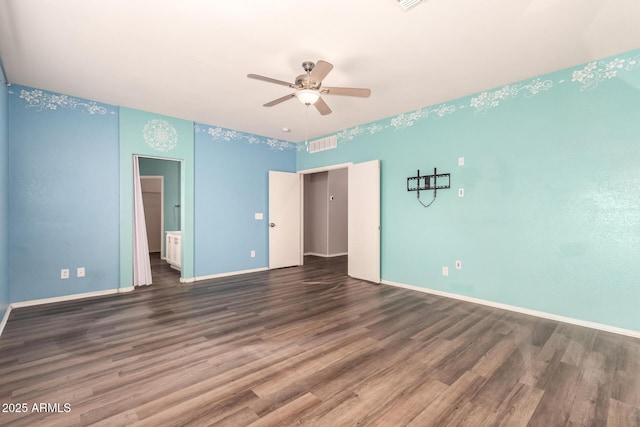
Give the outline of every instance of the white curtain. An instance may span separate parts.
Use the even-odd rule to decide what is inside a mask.
[[[139,167],[139,156],[135,155],[133,159],[134,163],[134,217],[133,228],[134,242],[133,265],[133,286],[140,286],[152,284],[152,278],[149,253],[145,218],[142,194],[142,190]]]

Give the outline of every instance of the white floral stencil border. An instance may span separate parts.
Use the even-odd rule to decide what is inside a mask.
[[[551,80],[542,80],[538,78],[533,80],[528,84],[511,84],[490,92],[486,91],[481,93],[476,97],[472,97],[469,106],[476,109],[475,113],[484,113],[490,109],[498,106],[502,101],[516,97],[522,93],[526,97],[530,97],[536,95],[542,91],[550,90],[554,85]]]
[[[57,110],[58,107],[66,109],[78,110],[87,115],[97,115],[116,114],[115,110],[109,111],[105,106],[93,101],[85,101],[66,95],[53,93],[37,89],[29,90],[21,89],[19,93],[10,90],[9,93],[15,95],[24,100],[26,104],[25,108],[40,112],[44,110]]]
[[[348,142],[361,135],[372,135],[387,129],[399,130],[407,128],[412,126],[416,123],[427,118],[438,119],[455,112],[457,107],[451,105],[443,104],[436,107],[428,107],[401,114],[391,118],[342,130],[336,134],[338,144]],[[308,142],[298,144],[298,151],[304,151],[308,149]]]
[[[499,106],[505,101],[521,96],[526,98],[535,96],[544,91],[548,91],[560,84],[565,83],[567,79],[559,79],[555,82],[550,79],[536,78],[528,82],[511,84],[495,90],[483,92],[475,96],[460,99],[456,105],[448,104],[443,104],[437,107],[427,107],[378,121],[346,129],[336,133],[338,145],[348,142],[361,135],[377,133],[387,129],[400,130],[410,127],[421,121],[429,118],[438,119],[466,108],[475,109],[474,114],[483,114]],[[580,91],[596,88],[603,81],[617,77],[620,71],[631,71],[640,69],[640,53],[628,58],[617,58],[592,62],[588,64],[582,69],[574,71],[567,71],[572,74],[571,82],[581,84]],[[298,151],[307,151],[307,143],[298,143]]]
[[[218,127],[203,125],[194,125],[195,132],[198,133],[202,132],[210,136],[213,141],[228,142],[232,141],[239,142],[244,142],[250,144],[266,144],[270,150],[281,151],[296,149],[296,144],[274,138],[270,138],[260,137],[255,135],[242,132],[235,130]]]
[[[467,108],[473,109],[475,114],[483,114],[509,100],[520,96],[532,97],[566,82],[577,84],[581,92],[595,89],[603,82],[619,77],[621,72],[628,72],[640,69],[640,55],[637,51],[625,56],[591,62],[580,68],[576,67],[565,72],[570,74],[570,78],[561,78],[555,81],[550,79],[536,78],[524,83],[509,84],[494,90],[482,92],[475,96],[460,99],[456,102],[435,107],[426,107],[378,121],[349,128],[336,133],[338,144],[345,143],[361,135],[374,134],[388,129],[401,130],[414,126],[418,122],[428,119],[438,119]],[[93,101],[80,100],[66,95],[52,93],[36,89],[29,90],[21,89],[19,93],[9,90],[10,94],[17,95],[26,102],[26,108],[36,111],[53,110],[60,108],[79,110],[88,115],[118,114],[117,112]],[[211,136],[212,140],[225,141],[242,141],[249,144],[267,144],[270,149],[281,151],[292,149],[302,151],[307,149],[307,143],[293,143],[273,138],[266,138],[220,127],[194,125],[195,132],[205,132]]]
[[[583,91],[596,88],[600,82],[617,77],[620,71],[631,71],[640,68],[640,55],[632,58],[616,58],[609,61],[601,60],[588,63],[584,68],[573,72],[571,81],[582,84],[580,90]]]

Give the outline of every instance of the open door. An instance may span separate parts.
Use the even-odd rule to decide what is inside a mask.
[[[380,284],[380,164],[378,160],[361,163],[350,165],[348,169],[348,276]]]
[[[302,265],[301,232],[301,175],[294,173],[269,171],[269,269]]]

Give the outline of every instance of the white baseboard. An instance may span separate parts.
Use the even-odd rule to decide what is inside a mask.
[[[78,299],[122,293],[133,291],[134,287],[128,287],[124,288],[120,288],[98,291],[68,295],[41,299],[18,302],[11,303],[10,308],[18,308],[58,302],[68,301]]]
[[[466,296],[457,294],[425,288],[386,280],[382,280],[381,283],[388,285],[436,295],[468,302],[519,313],[556,321],[575,325],[636,338],[640,338],[640,331],[635,331],[604,324],[577,319],[525,308]]]
[[[6,309],[5,313],[2,320],[0,324],[0,337],[8,320],[10,312],[11,312],[11,305],[8,305]]]
[[[306,252],[305,251],[304,256],[310,255],[311,256],[315,256],[328,258],[333,257],[348,255],[348,253],[346,252],[342,253],[330,254],[323,254],[312,252]]]
[[[268,267],[262,267],[260,268],[228,272],[209,275],[203,276],[194,277],[185,279],[181,278],[180,281],[182,283],[192,283],[198,281],[213,279],[226,277],[244,274],[264,271],[268,270]]]

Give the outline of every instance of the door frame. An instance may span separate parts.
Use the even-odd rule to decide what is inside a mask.
[[[300,244],[301,252],[300,257],[301,261],[301,265],[304,265],[304,217],[305,219],[304,210],[304,196],[305,198],[304,189],[304,175],[312,174],[334,170],[348,168],[349,166],[354,164],[354,162],[350,162],[346,163],[343,163],[325,166],[316,168],[301,170],[297,172],[301,176],[302,180],[301,191],[301,206],[300,210],[301,214],[301,240]]]
[[[160,197],[161,201],[160,218],[160,236],[161,250],[160,252],[161,256],[161,260],[166,258],[164,228],[164,176],[160,175],[140,175],[141,183],[146,180],[149,181],[160,181]],[[146,210],[145,212],[145,222],[146,220]],[[163,258],[162,254],[165,254]],[[144,193],[144,191],[141,192]]]
[[[180,216],[180,222],[181,231],[184,231],[185,225],[183,211],[185,203],[185,181],[184,170],[185,164],[184,159],[163,157],[158,156],[137,154],[133,153],[132,158],[135,162],[135,156],[138,156],[138,162],[140,158],[144,158],[158,160],[178,162],[180,166],[180,173],[178,174],[180,181],[179,187],[180,189],[180,206],[179,210]],[[163,248],[165,246],[164,229],[164,205],[162,210],[163,214],[163,218],[162,231],[163,235],[161,239],[161,244]],[[181,249],[181,265],[185,266],[184,259],[184,251]],[[183,276],[184,272],[184,268],[182,269],[180,280],[182,283],[185,278]],[[133,218],[133,209],[131,212],[131,218]],[[132,180],[130,185],[134,186],[133,180]],[[133,247],[133,240],[130,245]],[[164,195],[164,185],[162,190]],[[166,250],[165,252],[165,259],[166,257]],[[182,244],[182,239],[181,240],[181,246]]]

